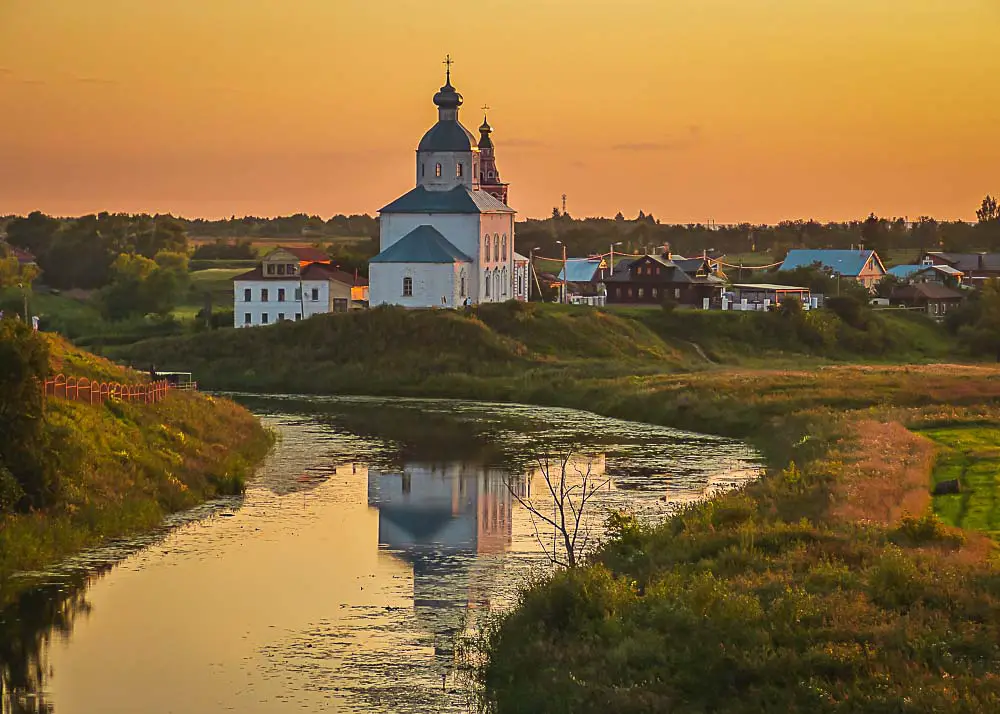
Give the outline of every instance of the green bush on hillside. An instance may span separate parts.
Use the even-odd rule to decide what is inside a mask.
[[[48,371],[48,350],[45,341],[25,324],[8,317],[0,321],[0,510],[42,508],[53,500],[58,490],[58,480],[43,458],[48,446],[48,441],[43,419],[44,404],[43,383]]]

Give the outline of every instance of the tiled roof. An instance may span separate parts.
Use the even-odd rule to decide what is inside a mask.
[[[948,287],[934,283],[918,283],[897,288],[891,293],[894,299],[904,300],[918,298],[937,300],[950,299],[960,299],[964,297],[963,293]]]
[[[915,273],[926,267],[921,265],[899,265],[888,269],[886,273],[900,279],[906,279]]]
[[[561,269],[558,275],[558,280],[565,280],[564,273],[568,275],[568,282],[576,283],[593,281],[599,269],[600,261],[596,261],[588,258],[574,258],[566,260],[565,271]]]
[[[473,262],[471,258],[462,252],[451,243],[438,231],[430,225],[421,225],[394,243],[369,261],[371,263],[440,263]]]
[[[966,273],[980,270],[995,271],[1000,271],[1000,253],[961,253],[929,252],[928,254],[939,258],[959,270]]]
[[[258,265],[252,270],[234,277],[232,281],[266,280],[280,280],[293,281],[297,279],[306,280],[332,280],[344,284],[355,286],[363,286],[368,284],[367,279],[359,276],[356,281],[353,275],[327,264],[319,263],[311,263],[302,269],[300,275],[268,276],[264,277],[262,265]]]
[[[808,267],[817,262],[833,272],[850,277],[858,276],[870,259],[874,256],[876,262],[881,267],[881,262],[873,250],[794,249],[789,251],[779,270],[786,271],[802,267]]]
[[[430,191],[420,185],[379,210],[382,213],[442,213],[475,214],[497,212],[516,213],[486,191],[474,191],[465,186],[458,186],[448,191]]]

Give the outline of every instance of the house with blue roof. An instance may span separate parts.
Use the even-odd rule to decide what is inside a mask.
[[[788,271],[818,265],[831,274],[856,280],[870,290],[885,276],[887,271],[876,252],[872,250],[798,249],[794,249],[789,251],[779,271]]]
[[[490,126],[484,117],[479,140],[458,121],[459,109],[465,100],[450,83],[450,59],[444,84],[432,99],[438,110],[438,121],[425,134],[416,148],[416,186],[380,209],[380,253],[369,262],[369,301],[372,306],[390,304],[408,307],[448,307],[525,298],[515,287],[528,288],[523,261],[515,261],[514,238],[514,210],[507,206],[508,184],[500,182]]]

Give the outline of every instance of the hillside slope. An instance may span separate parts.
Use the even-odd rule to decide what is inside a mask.
[[[149,340],[112,350],[111,356],[146,370],[153,363],[160,369],[191,371],[205,388],[316,393],[468,394],[469,379],[478,382],[480,397],[494,396],[487,385],[512,378],[555,380],[698,371],[717,365],[785,366],[836,361],[930,361],[953,357],[954,347],[940,328],[922,317],[889,313],[872,318],[864,330],[850,327],[829,311],[795,315],[685,311],[670,313],[655,309],[597,310],[566,306],[507,303],[481,306],[467,312],[444,310],[412,311],[390,308],[318,316],[299,323],[287,322],[259,329],[229,330]]]
[[[5,472],[0,502],[0,603],[10,595],[9,577],[17,571],[37,569],[61,557],[103,540],[154,527],[165,513],[185,509],[219,495],[241,493],[245,479],[270,448],[270,437],[251,413],[232,402],[192,392],[172,392],[159,404],[111,402],[92,404],[49,397],[42,403],[23,399],[39,388],[36,375],[20,372],[27,389],[18,400],[6,403],[17,375],[6,374],[1,399],[7,433],[0,434],[0,465]],[[29,365],[53,374],[137,383],[141,376],[81,350],[60,339],[8,324],[3,335],[5,364],[12,364],[11,355],[20,346],[46,358]],[[16,429],[20,443],[30,438],[30,446],[11,442]],[[33,416],[40,405],[41,423]]]

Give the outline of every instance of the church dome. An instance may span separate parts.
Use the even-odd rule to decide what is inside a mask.
[[[439,121],[424,135],[419,144],[418,151],[425,152],[466,152],[471,151],[476,142],[475,138],[457,119],[451,120],[444,119]]]
[[[494,148],[490,135],[492,131],[492,127],[488,123],[486,116],[484,114],[484,120],[479,129],[481,136],[478,145],[480,149]]]
[[[444,86],[433,96],[433,103],[441,109],[456,109],[462,105],[464,100],[462,96],[450,83],[450,71],[449,75]]]

